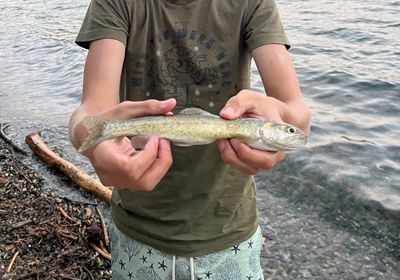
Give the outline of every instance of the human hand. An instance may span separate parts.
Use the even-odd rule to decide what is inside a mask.
[[[253,175],[263,170],[269,169],[284,158],[284,152],[270,152],[254,149],[237,139],[222,139],[217,141],[217,145],[220,151],[223,161],[227,164],[249,175]],[[282,103],[278,100],[250,90],[242,90],[235,96],[229,99],[225,106],[220,112],[220,116],[226,119],[235,119],[241,117],[246,117],[263,118],[268,120],[281,121]]]
[[[85,152],[84,155],[87,156],[103,184],[121,189],[129,189],[143,191],[152,191],[168,170],[172,163],[172,158],[170,145],[169,141],[155,137],[151,137],[143,148],[139,152],[134,148],[130,139],[126,137],[113,139],[104,141]],[[177,103],[174,99],[164,101],[150,100],[139,102],[131,102],[127,101],[119,104],[97,115],[99,117],[109,119],[128,119],[148,115],[159,115],[166,114],[172,110]]]

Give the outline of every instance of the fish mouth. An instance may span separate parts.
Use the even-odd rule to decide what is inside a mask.
[[[263,139],[263,142],[271,148],[277,151],[281,150],[286,151],[291,151],[296,150],[303,146],[307,143],[307,139],[304,137],[302,137],[300,138],[291,139],[291,141],[287,141],[291,143],[289,144],[280,144],[275,142],[268,139]]]
[[[287,150],[288,147],[286,147],[282,145],[280,145],[272,141],[266,140],[268,139],[263,139],[264,145],[265,143],[270,150],[271,148],[271,151],[274,151]]]

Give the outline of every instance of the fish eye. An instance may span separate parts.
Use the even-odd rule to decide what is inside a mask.
[[[292,127],[289,127],[287,130],[287,132],[292,134],[296,132],[296,129]]]

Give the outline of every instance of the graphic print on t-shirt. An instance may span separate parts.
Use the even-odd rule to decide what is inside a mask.
[[[175,98],[180,105],[189,106],[196,106],[212,111],[221,107],[226,100],[222,100],[219,96],[231,96],[234,92],[234,87],[231,80],[231,65],[228,59],[227,51],[218,47],[218,42],[202,33],[194,30],[189,30],[186,28],[179,28],[174,31],[167,29],[160,34],[151,37],[147,45],[147,53],[139,56],[134,59],[133,71],[130,84],[134,92],[145,98],[158,98],[160,99]]]

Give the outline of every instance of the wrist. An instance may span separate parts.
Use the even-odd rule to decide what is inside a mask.
[[[79,111],[81,110],[76,110],[71,116],[69,123],[69,127],[68,131],[69,135],[69,139],[75,149],[78,149],[84,140],[87,135],[86,129],[85,128],[82,123],[82,121],[86,115],[81,112]]]
[[[282,104],[280,107],[280,112],[283,121],[291,124],[297,127],[307,134],[309,133],[311,118],[311,112],[309,108],[302,99],[298,99],[291,101],[285,102],[281,102]]]
[[[281,121],[287,122],[287,117],[289,108],[288,108],[287,104],[286,104],[280,100],[273,97],[269,97],[267,96],[268,101],[272,103],[272,108],[275,108],[276,111],[278,116]]]

